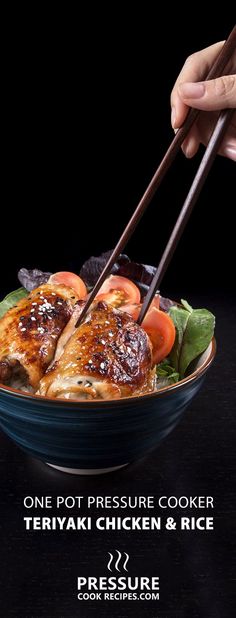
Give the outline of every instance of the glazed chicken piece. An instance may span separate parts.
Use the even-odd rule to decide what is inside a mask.
[[[145,332],[128,314],[115,309],[111,305],[107,305],[104,301],[94,303],[90,312],[80,326],[74,329],[75,319],[73,315],[72,333],[69,338],[70,322],[58,343],[55,360],[42,379],[40,383],[38,394],[53,397],[73,399],[113,399],[152,391],[154,384],[154,373],[152,369],[152,359],[151,344],[148,336]]]
[[[34,290],[26,297],[21,300],[0,319],[0,382],[26,390],[34,391],[38,388],[39,382],[53,358],[58,338],[71,317],[74,306],[78,299],[77,295],[71,288],[61,284],[44,284]]]

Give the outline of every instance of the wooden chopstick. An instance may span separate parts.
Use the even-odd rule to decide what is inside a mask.
[[[150,182],[146,190],[119,240],[88,298],[83,308],[75,326],[77,328],[81,322],[103,283],[110,273],[114,264],[130,238],[158,188],[170,166],[173,162],[183,142],[189,131],[199,114],[199,110],[191,109],[187,117],[183,126],[178,130],[160,164]],[[212,79],[220,76],[235,49],[236,43],[236,25],[234,27],[205,79]]]
[[[235,110],[231,109],[222,111],[211,137],[199,167],[189,191],[167,244],[164,251],[157,269],[142,306],[137,322],[141,324],[145,316],[170,262],[187,223],[194,207],[207,176],[217,154],[221,142]]]

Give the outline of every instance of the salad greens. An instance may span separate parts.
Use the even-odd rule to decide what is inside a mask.
[[[125,254],[120,254],[112,268],[111,273],[117,275],[126,277],[136,282],[145,288],[150,285],[151,282],[156,271],[156,267],[149,265],[141,264],[131,261],[129,257]],[[89,287],[93,287],[112,254],[112,249],[98,256],[92,256],[82,265],[79,275]],[[145,289],[145,294],[147,290]]]
[[[185,375],[192,361],[199,355],[206,350],[214,334],[215,318],[213,314],[206,309],[193,309],[186,300],[181,300],[181,305],[178,305],[171,300],[160,296],[160,309],[168,314],[173,321],[176,331],[176,338],[172,349],[167,358],[157,365],[156,371],[158,379],[158,384],[169,385],[181,380]],[[0,318],[22,298],[27,297],[28,292],[42,284],[47,282],[51,273],[41,271],[37,269],[29,270],[22,267],[17,275],[23,286],[7,295],[0,303]],[[132,262],[127,255],[121,253],[111,271],[120,276],[127,277],[134,281],[141,291],[141,296],[146,295],[148,286],[151,282],[156,270],[153,266],[140,264]],[[95,284],[110,256],[111,250],[98,257],[93,256],[87,260],[81,268],[80,275],[90,288]]]
[[[169,356],[170,362],[179,374],[180,380],[184,377],[187,369],[192,361],[207,348],[214,334],[215,318],[211,312],[205,309],[193,309],[185,300],[181,300],[182,306],[174,306],[170,308],[169,313],[176,327],[176,337],[174,345]]]
[[[129,257],[125,254],[120,254],[112,268],[111,273],[112,274],[128,278],[136,284],[140,291],[142,299],[147,294],[149,286],[156,272],[156,267],[150,265],[142,264],[131,261]],[[112,253],[112,249],[103,253],[99,256],[91,256],[82,266],[79,274],[90,290],[95,285],[101,273],[108,261]],[[169,311],[170,306],[177,304],[168,298],[160,296],[160,309],[165,312]],[[21,283],[28,289],[27,285],[20,279]]]
[[[8,294],[0,303],[0,318],[10,309],[17,304],[17,302],[28,295],[28,291],[24,288],[22,287]]]
[[[157,365],[156,370],[157,377],[161,380],[163,387],[165,384],[168,385],[175,383],[179,381],[179,374],[170,364],[168,358],[166,358]]]
[[[29,270],[25,268],[21,268],[18,273],[18,278],[23,287],[27,289],[29,292],[43,284],[47,282],[52,273],[50,272],[44,272],[40,270],[35,268],[36,269]]]

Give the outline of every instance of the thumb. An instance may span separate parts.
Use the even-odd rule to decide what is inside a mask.
[[[187,82],[180,84],[178,88],[179,95],[184,103],[191,107],[201,110],[209,111],[220,110],[226,108],[236,108],[236,75],[230,75],[228,76],[224,76],[204,82],[196,82],[198,83]]]

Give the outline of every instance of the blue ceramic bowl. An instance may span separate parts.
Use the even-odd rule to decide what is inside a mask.
[[[200,388],[215,355],[215,340],[213,339],[207,350],[199,358],[192,373],[186,378],[175,384],[151,394],[108,401],[100,400],[92,401],[58,400],[31,395],[0,384],[0,421],[3,431],[22,449],[30,455],[64,471],[85,474],[103,473],[119,468],[142,457],[157,446],[176,426],[186,408]]]

